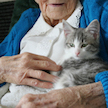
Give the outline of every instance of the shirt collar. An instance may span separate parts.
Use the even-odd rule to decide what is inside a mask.
[[[72,26],[76,28],[79,28],[80,19],[81,15],[81,11],[83,8],[83,7],[80,2],[79,0],[76,7],[76,8],[72,15],[67,19],[67,22]]]
[[[71,26],[75,28],[79,28],[80,19],[81,15],[81,11],[83,8],[83,7],[80,2],[79,0],[78,2],[75,10],[70,17],[66,20]],[[57,27],[58,28],[63,29],[63,27],[62,23],[60,23],[56,25],[55,28]]]
[[[46,23],[42,15],[42,12],[40,16],[40,17],[36,23],[34,27],[36,29],[37,33],[36,34],[38,33],[41,34],[45,33],[51,29],[53,29],[53,27]]]
[[[30,29],[26,35],[31,36],[36,35],[34,36],[46,33],[48,31],[53,28],[54,27],[52,27],[46,23],[42,15],[42,13],[41,13],[39,18],[38,19],[35,23],[33,27]]]
[[[40,16],[32,28],[27,34],[28,36],[32,35],[30,36],[36,35],[34,36],[38,35],[37,36],[47,33],[49,30],[53,29],[53,27],[46,23],[42,15],[42,14],[41,12]],[[79,26],[79,22],[81,15],[81,11],[83,8],[83,7],[80,2],[79,0],[75,10],[71,16],[66,20],[70,25],[76,28],[80,27]],[[59,28],[62,29],[63,28],[62,23],[57,24],[54,28]]]

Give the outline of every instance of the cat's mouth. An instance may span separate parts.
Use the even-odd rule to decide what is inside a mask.
[[[80,59],[80,57],[76,56],[77,57],[73,57],[76,59]]]

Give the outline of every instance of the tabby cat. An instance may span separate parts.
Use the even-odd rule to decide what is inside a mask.
[[[70,25],[64,20],[63,21],[63,26],[64,32],[66,39],[66,43],[65,52],[59,63],[62,67],[63,68],[59,73],[59,78],[54,85],[54,89],[59,89],[63,88],[68,87],[79,85],[85,85],[83,84],[93,83],[95,78],[96,74],[103,71],[108,70],[108,64],[104,61],[98,56],[99,50],[99,37],[100,25],[98,21],[97,20],[93,20],[88,26],[87,28],[74,28]]]

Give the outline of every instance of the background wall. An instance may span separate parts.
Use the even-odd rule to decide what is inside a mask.
[[[2,42],[4,38],[8,35],[9,31],[9,28],[10,24],[13,11],[14,7],[14,0],[0,0],[0,44]]]

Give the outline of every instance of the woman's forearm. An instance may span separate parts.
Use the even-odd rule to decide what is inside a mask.
[[[106,108],[105,99],[103,88],[101,82],[97,82],[99,83],[94,83],[86,85],[76,86],[68,88],[67,88],[56,90],[51,91],[45,94],[37,94],[39,95],[28,94],[24,96],[16,107],[17,108],[28,108],[32,106],[32,108],[46,108],[44,107],[49,108],[47,107],[52,108]]]
[[[78,94],[79,92],[80,97],[79,102],[82,107],[83,108],[106,108],[106,104],[105,97],[103,89],[101,82],[96,82],[98,83],[87,84],[89,85],[83,85],[75,87],[74,87],[76,90]],[[69,88],[73,91],[73,87]]]

